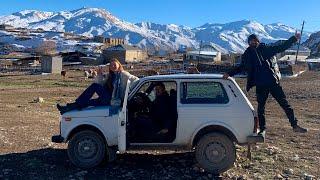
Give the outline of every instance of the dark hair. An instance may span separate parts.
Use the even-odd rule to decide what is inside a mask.
[[[259,42],[260,42],[259,38],[256,36],[258,35],[252,34],[248,37],[248,43],[249,45],[250,41],[255,39],[256,40]]]
[[[156,82],[154,85],[154,87],[159,86],[165,90],[165,85],[161,82]]]

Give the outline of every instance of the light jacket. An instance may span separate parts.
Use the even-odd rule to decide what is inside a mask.
[[[125,95],[125,92],[128,79],[129,80],[131,85],[135,84],[139,79],[139,78],[135,76],[130,74],[129,72],[125,71],[121,71],[120,76],[120,80],[119,87],[114,87],[113,90],[112,95],[114,95],[117,90],[120,92],[120,96],[121,100],[123,100]],[[95,80],[95,84],[96,83],[103,85],[103,86],[106,85],[108,74],[101,74],[103,75],[98,75]],[[112,99],[114,98],[113,96]]]

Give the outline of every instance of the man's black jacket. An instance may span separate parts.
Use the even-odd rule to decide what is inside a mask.
[[[174,116],[175,118],[174,111],[175,107],[172,106],[172,102],[168,93],[166,91],[164,94],[157,96],[155,100],[153,101],[151,109],[151,115],[153,120],[159,128],[159,130],[164,129],[172,130],[173,127],[175,123],[175,121]]]
[[[268,61],[275,76],[279,77],[280,72],[275,59],[274,56],[278,53],[282,52],[291,47],[297,40],[296,36],[292,36],[292,37],[278,45],[269,46],[262,43],[256,48],[248,47],[241,57],[241,61],[240,65],[236,67],[232,70],[228,72],[229,76],[234,76],[234,75],[242,72],[246,72],[247,74],[247,83],[246,90],[248,91],[253,87],[256,85],[255,77],[254,68],[257,68],[253,65],[256,64],[253,62],[264,61]]]

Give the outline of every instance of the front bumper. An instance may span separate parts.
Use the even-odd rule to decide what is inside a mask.
[[[63,143],[64,142],[64,138],[60,135],[54,135],[53,137],[52,135],[51,141],[55,143]]]
[[[265,141],[265,134],[254,134],[252,135],[251,135],[247,137],[247,141],[249,144],[260,143],[264,143]]]

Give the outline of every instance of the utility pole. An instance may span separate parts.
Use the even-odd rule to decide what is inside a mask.
[[[202,41],[201,39],[200,44],[199,51],[197,59],[198,60],[198,64],[197,65],[199,64],[201,51],[202,45]]]
[[[302,35],[304,27],[305,21],[303,20],[301,31],[300,35],[301,35],[300,39],[299,40],[297,49],[296,56],[295,65],[297,63],[299,50],[302,37]]]

